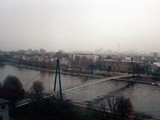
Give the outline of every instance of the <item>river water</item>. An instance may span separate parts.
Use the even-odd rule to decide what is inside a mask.
[[[73,101],[78,102],[96,101],[97,103],[96,99],[99,98],[104,97],[103,101],[105,101],[105,97],[111,95],[125,96],[126,98],[130,98],[131,101],[134,107],[134,111],[140,112],[151,115],[156,118],[160,118],[160,87],[158,86],[154,86],[142,84],[136,84],[133,86],[127,86],[127,83],[114,81],[108,81],[104,82],[98,83],[69,91],[64,93],[65,98],[70,99]],[[24,68],[21,68],[9,65],[3,65],[5,66],[0,66],[0,82],[4,82],[2,81],[7,77],[5,76],[12,75],[17,76],[21,81],[26,91],[28,91],[32,85],[33,81],[39,80],[43,82],[45,87],[45,91],[49,91],[53,90],[53,86],[55,74],[53,73],[46,72],[42,72],[37,70],[33,70]],[[74,76],[68,75],[61,75],[62,83],[62,89],[71,88],[71,87],[87,83],[92,81],[96,79],[91,78]]]

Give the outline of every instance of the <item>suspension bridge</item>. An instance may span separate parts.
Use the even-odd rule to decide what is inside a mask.
[[[126,77],[129,77],[133,75],[125,74],[120,75],[111,77],[109,77],[98,79],[95,80],[95,79],[89,81],[92,81],[84,84],[74,86],[64,89],[62,89],[62,93],[69,92],[70,91],[84,87],[91,86],[89,85],[97,84],[103,82],[110,81],[108,80],[118,79]],[[19,101],[16,103],[16,107],[18,107],[26,105],[30,103],[30,99],[28,98],[26,99],[22,99],[24,100]],[[51,91],[46,92],[43,96],[45,98],[52,96],[59,93],[61,91],[58,91],[54,92],[53,90]],[[33,81],[35,78],[39,76],[39,74],[37,75],[30,80],[26,83],[24,85],[28,84],[28,83]]]

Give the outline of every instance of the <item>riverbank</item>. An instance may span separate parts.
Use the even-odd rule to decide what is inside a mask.
[[[157,83],[153,81],[152,83],[152,81],[138,80],[124,79],[112,79],[112,80],[125,82],[134,83],[132,84],[137,83],[146,84],[156,86],[160,86],[160,83]]]
[[[21,65],[13,63],[6,62],[3,64],[8,65],[10,65],[22,68],[31,69],[40,71],[47,72],[55,73],[57,71],[53,70],[46,69],[34,67],[33,66]],[[68,75],[77,76],[84,77],[97,78],[98,79],[99,78],[103,78],[103,76],[90,74],[89,74],[75,73],[71,72],[61,71],[61,74]]]

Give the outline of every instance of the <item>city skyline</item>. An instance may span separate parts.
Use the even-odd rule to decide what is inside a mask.
[[[36,0],[32,1],[18,0],[13,1],[5,0],[0,0],[0,26],[0,49],[6,51],[24,49],[29,49],[27,48],[36,49],[43,48],[49,51],[57,51],[62,49],[68,52],[73,51],[93,51],[96,49],[102,49],[105,51],[109,50],[122,52],[126,51],[149,52],[159,52],[160,50],[159,46],[160,42],[160,29],[159,31],[160,25],[160,7],[159,9],[160,1],[158,0],[124,0],[120,1],[116,0],[98,0],[100,1],[92,0],[87,1],[83,0],[79,1],[73,0],[64,1],[66,0],[51,0]]]

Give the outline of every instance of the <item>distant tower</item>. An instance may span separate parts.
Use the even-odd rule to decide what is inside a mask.
[[[135,75],[134,71],[135,73],[134,68],[133,58],[131,58],[130,66],[129,71],[130,72],[132,72],[132,77],[134,81],[134,75],[135,77],[134,73]]]
[[[158,53],[154,52],[156,53],[153,53],[154,61],[158,61]]]
[[[59,88],[60,92],[61,102],[63,100],[62,91],[61,79],[60,72],[60,66],[59,61],[60,63],[59,57],[56,61],[56,71],[54,85],[54,92],[56,92],[56,88],[57,78],[57,74],[59,78]]]
[[[46,50],[42,48],[40,48],[40,54],[45,54],[46,52]]]
[[[120,53],[120,43],[118,41],[118,53]]]

